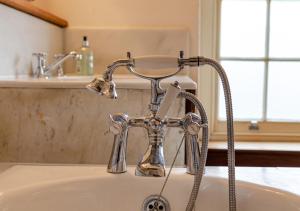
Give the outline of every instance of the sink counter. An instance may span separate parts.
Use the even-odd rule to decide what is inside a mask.
[[[89,82],[93,80],[94,77],[102,77],[101,76],[94,76],[71,76],[55,77],[47,79],[41,78],[33,78],[26,76],[21,76],[17,77],[11,76],[0,76],[0,87],[3,88],[84,88]],[[118,89],[139,89],[141,90],[146,89],[150,89],[150,82],[147,80],[139,78],[133,75],[127,75],[114,75],[113,77]],[[189,77],[184,75],[175,76],[162,80],[161,86],[165,88],[171,83],[175,81],[178,81],[183,89],[196,90],[197,86],[196,82],[195,82]]]

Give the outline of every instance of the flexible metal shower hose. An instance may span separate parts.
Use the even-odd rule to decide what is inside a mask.
[[[236,202],[235,181],[235,160],[234,139],[233,117],[233,115],[232,100],[229,82],[225,71],[221,65],[217,62],[212,59],[208,58],[200,57],[200,64],[206,64],[212,66],[217,72],[221,80],[224,92],[226,108],[227,126],[227,134],[228,156],[228,167],[229,189],[229,210],[232,211],[236,211]]]
[[[206,125],[206,127],[203,127],[202,138],[202,143],[201,147],[200,160],[195,159],[194,164],[196,171],[194,178],[194,182],[191,194],[190,195],[189,201],[186,208],[186,211],[192,211],[194,207],[197,197],[202,179],[204,172],[207,157],[208,147],[208,121],[206,113],[203,106],[199,100],[192,94],[187,92],[180,92],[178,96],[179,97],[187,99],[193,103],[199,112],[201,119],[203,125]]]

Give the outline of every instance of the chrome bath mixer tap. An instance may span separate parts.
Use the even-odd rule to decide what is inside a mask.
[[[151,84],[151,100],[149,105],[150,115],[145,117],[137,118],[131,118],[126,114],[118,114],[110,115],[110,130],[114,135],[114,143],[107,170],[110,173],[122,173],[126,172],[126,153],[128,132],[129,128],[136,127],[141,127],[147,130],[149,142],[148,146],[144,155],[137,165],[135,173],[138,176],[147,176],[162,177],[166,175],[165,170],[165,164],[163,144],[167,127],[176,127],[184,129],[185,147],[185,152],[187,173],[195,175],[195,182],[188,206],[186,210],[192,210],[195,201],[197,196],[205,166],[208,146],[208,126],[206,114],[204,109],[197,97],[189,93],[181,91],[179,82],[172,83],[167,90],[163,90],[160,86],[161,80],[174,76],[183,70],[186,66],[193,67],[198,67],[206,64],[212,66],[218,73],[222,81],[225,95],[227,120],[228,152],[229,186],[229,203],[230,211],[236,211],[235,184],[235,168],[234,145],[233,121],[231,95],[229,84],[226,74],[221,65],[213,60],[203,57],[199,57],[183,58],[183,52],[181,52],[180,57],[156,56],[140,57],[132,58],[129,52],[126,59],[118,60],[109,65],[103,75],[103,79],[96,78],[86,86],[90,90],[113,99],[117,99],[116,85],[113,80],[113,73],[120,67],[126,67],[130,73],[141,78],[149,80]],[[200,115],[193,113],[188,113],[182,118],[173,118],[165,117],[176,97],[182,97],[191,101],[199,111]],[[137,72],[135,68],[156,70],[157,69],[174,68],[178,69],[174,73],[162,76],[148,76]],[[198,139],[198,135],[202,128],[202,144],[200,149]]]
[[[149,105],[150,115],[146,117],[130,119],[126,114],[120,114],[110,115],[110,131],[115,135],[113,148],[108,166],[108,172],[113,173],[121,173],[126,172],[126,150],[128,129],[134,127],[141,127],[146,129],[148,133],[149,143],[148,147],[142,158],[137,164],[136,175],[141,176],[150,176],[161,177],[165,176],[165,162],[163,148],[163,144],[165,136],[166,127],[178,127],[183,128],[187,134],[192,127],[199,132],[201,125],[201,119],[194,116],[193,118],[188,115],[184,119],[174,118],[165,118],[169,108],[181,90],[178,81],[171,84],[167,91],[162,89],[159,84],[161,80],[174,75],[184,67],[178,66],[178,58],[158,56],[159,57],[142,57],[133,59],[121,60],[115,62],[109,66],[102,79],[94,79],[86,88],[113,99],[117,98],[116,86],[112,79],[113,72],[120,66],[125,66],[135,75],[151,81],[151,101]],[[179,70],[174,74],[164,76],[150,77],[137,73],[134,69],[135,67],[157,69],[175,67]],[[200,155],[198,143],[196,137],[194,145],[197,146],[189,153],[193,158],[187,160],[198,160]],[[193,163],[189,163],[188,172],[195,175]]]

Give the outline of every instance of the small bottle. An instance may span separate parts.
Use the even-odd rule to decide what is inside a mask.
[[[87,36],[84,36],[83,39],[82,46],[80,49],[80,59],[78,62],[77,67],[80,75],[93,75],[94,72],[93,67],[94,69],[93,58],[93,52],[89,45],[89,42]]]

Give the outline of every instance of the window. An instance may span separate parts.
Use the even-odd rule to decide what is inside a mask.
[[[202,37],[216,37],[210,46],[217,49],[213,56],[220,61],[227,73],[231,85],[237,140],[277,140],[281,141],[290,140],[300,141],[300,29],[299,25],[300,15],[300,0],[214,0],[215,4],[205,0],[207,5],[214,9],[214,14],[217,20],[211,17],[210,24],[216,30],[209,30],[213,33]],[[213,139],[225,138],[226,120],[224,97],[222,87],[215,76],[212,83],[219,87],[218,94],[212,104],[215,108],[213,117]],[[253,122],[258,122],[258,124],[253,127]],[[203,15],[207,14],[202,9]],[[209,16],[203,18],[209,20]]]

